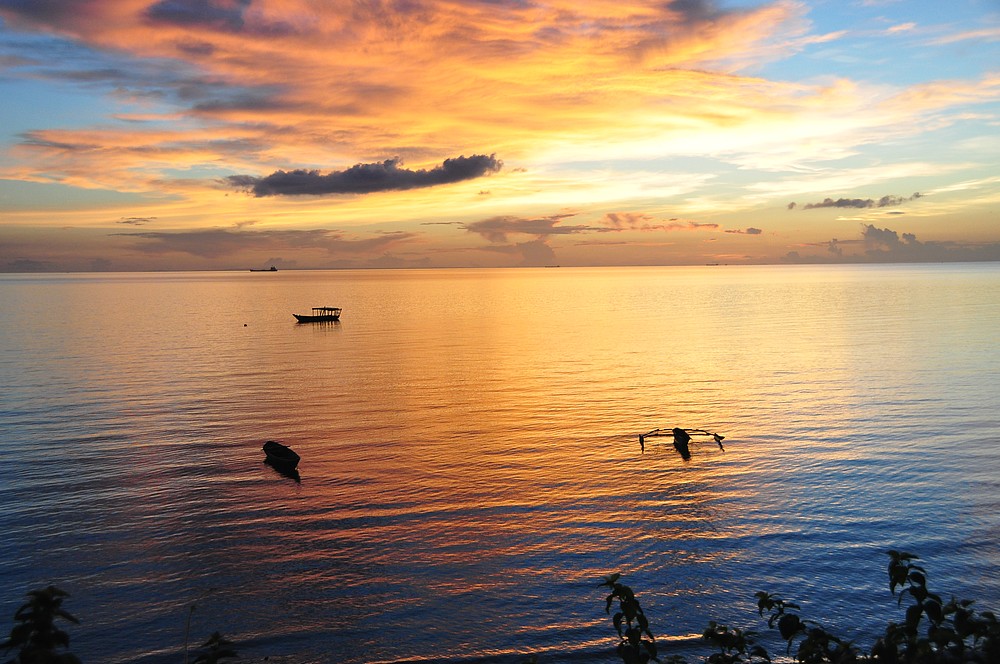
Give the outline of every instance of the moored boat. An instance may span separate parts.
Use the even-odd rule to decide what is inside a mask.
[[[276,466],[289,469],[295,469],[301,457],[289,447],[275,441],[269,441],[264,442],[262,448],[266,456],[266,461]]]
[[[313,307],[311,314],[293,314],[297,321],[301,323],[310,322],[332,322],[339,321],[342,309],[339,307]]]

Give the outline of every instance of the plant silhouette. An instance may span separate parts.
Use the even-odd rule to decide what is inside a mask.
[[[52,585],[43,589],[27,592],[28,600],[14,614],[15,625],[12,629],[9,638],[0,646],[9,651],[17,648],[17,654],[7,664],[79,664],[80,660],[67,650],[69,645],[69,635],[55,624],[58,618],[79,625],[78,620],[62,608],[62,602],[69,594]]]

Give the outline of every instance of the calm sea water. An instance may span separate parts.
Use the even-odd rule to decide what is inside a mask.
[[[65,606],[83,621],[70,629],[73,650],[87,662],[182,662],[187,622],[194,645],[217,629],[236,642],[242,661],[309,662],[492,661],[614,661],[614,633],[598,581],[616,570],[636,589],[666,653],[708,654],[697,638],[709,620],[760,629],[753,594],[760,589],[781,594],[839,634],[868,645],[889,616],[900,617],[885,578],[885,549],[902,548],[922,555],[934,591],[977,599],[981,608],[1000,608],[1000,264],[968,265],[182,273],[0,276],[0,618],[9,622],[25,591],[52,583],[72,593]],[[726,450],[696,438],[689,462],[681,459],[666,438],[651,439],[641,454],[637,434],[674,425],[726,434]],[[297,481],[263,464],[262,442],[280,439],[303,455]],[[297,325],[291,315],[320,304],[345,308],[339,324]]]

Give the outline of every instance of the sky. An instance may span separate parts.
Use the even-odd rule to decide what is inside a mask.
[[[731,0],[0,0],[0,272],[357,268],[748,264],[961,261],[1000,260],[1000,0]]]

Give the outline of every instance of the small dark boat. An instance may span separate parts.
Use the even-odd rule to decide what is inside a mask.
[[[257,269],[251,268],[250,271],[253,272],[276,272],[277,270],[278,269],[274,266],[269,267],[271,268],[263,269]]]
[[[266,461],[278,468],[295,469],[301,457],[290,448],[275,441],[266,441],[262,447],[266,457]]]
[[[292,314],[299,323],[316,322],[334,322],[339,321],[342,309],[338,307],[312,307],[312,314]]]

